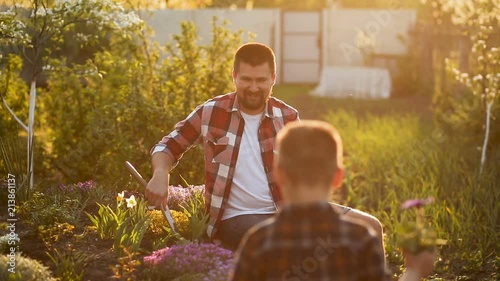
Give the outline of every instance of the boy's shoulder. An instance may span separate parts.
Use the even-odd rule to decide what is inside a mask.
[[[363,238],[361,237],[371,238],[375,238],[376,240],[377,235],[375,230],[368,224],[362,220],[344,215],[339,216],[339,220],[343,226],[343,231],[344,231],[348,232],[348,236],[352,237]],[[363,240],[357,240],[360,241],[365,241]]]

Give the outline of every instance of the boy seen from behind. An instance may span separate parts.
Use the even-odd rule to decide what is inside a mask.
[[[384,254],[381,250],[374,230],[367,224],[339,214],[329,202],[332,189],[340,186],[343,178],[343,151],[341,139],[337,131],[328,123],[320,121],[289,122],[279,133],[277,137],[274,173],[282,192],[285,203],[278,213],[273,217],[260,223],[248,231],[241,244],[236,257],[236,266],[231,278],[237,280],[390,280],[390,276],[385,266]],[[432,271],[433,257],[412,257],[412,268],[408,265],[407,273],[402,280],[418,280]]]

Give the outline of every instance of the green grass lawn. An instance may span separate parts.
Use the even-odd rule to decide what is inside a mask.
[[[440,238],[448,240],[448,244],[440,249],[440,259],[431,280],[498,280],[498,270],[500,263],[498,258],[500,239],[498,232],[498,224],[500,217],[499,163],[492,162],[490,167],[481,176],[478,172],[480,151],[471,147],[464,138],[445,134],[434,121],[431,96],[420,97],[416,96],[377,100],[343,99],[317,97],[307,94],[314,87],[305,85],[278,85],[274,91],[275,96],[298,109],[302,119],[322,119],[332,124],[340,131],[344,144],[346,175],[341,194],[335,197],[337,201],[367,212],[380,219],[384,227],[387,258],[393,272],[398,273],[402,260],[397,244],[397,234],[398,224],[403,215],[400,209],[401,203],[408,199],[433,197],[435,202],[425,209],[431,224],[436,230]],[[499,152],[490,151],[490,157]]]
[[[328,112],[342,109],[356,113],[359,116],[364,116],[372,114],[377,115],[387,115],[415,113],[425,121],[425,123],[432,120],[431,103],[431,98],[427,96],[422,97],[416,96],[396,98],[373,100],[346,98],[337,98],[315,97],[308,94],[315,87],[311,85],[278,85],[274,87],[274,96],[293,106],[299,110],[302,119],[322,119]]]

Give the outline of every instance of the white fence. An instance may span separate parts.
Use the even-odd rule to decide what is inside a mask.
[[[230,29],[235,30],[242,29],[256,34],[255,40],[269,45],[274,49],[277,61],[279,83],[319,83],[321,69],[331,66],[363,66],[363,56],[361,51],[358,47],[357,41],[359,30],[375,38],[373,49],[376,54],[401,55],[407,53],[407,48],[397,37],[405,38],[410,28],[416,21],[416,10],[373,10],[329,9],[313,12],[284,11],[277,9],[230,10],[226,9],[205,9],[201,10],[161,10],[153,12],[150,17],[146,18],[146,22],[151,25],[155,32],[154,39],[162,43],[169,41],[172,35],[180,33],[180,22],[185,21],[193,21],[197,27],[203,43],[209,42],[211,35],[211,21],[213,16],[231,21]]]

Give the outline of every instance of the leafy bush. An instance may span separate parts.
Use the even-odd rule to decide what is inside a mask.
[[[482,170],[485,165],[499,159],[494,157],[494,151],[500,149],[500,128],[496,120],[500,114],[499,98],[500,94],[500,37],[499,18],[500,6],[494,4],[490,1],[473,1],[466,4],[448,0],[443,0],[441,5],[433,5],[437,15],[448,13],[453,24],[453,29],[461,30],[463,46],[470,45],[470,50],[461,50],[458,58],[451,53],[444,61],[446,73],[440,77],[443,86],[435,92],[435,113],[441,127],[461,137],[466,136],[470,141],[470,146],[481,147],[482,155],[478,158]]]
[[[30,200],[23,202],[19,209],[19,215],[26,223],[36,228],[41,225],[48,226],[53,226],[58,223],[67,222],[74,224],[76,224],[79,217],[83,209],[79,201],[68,199],[61,199],[56,196],[52,196],[39,192],[35,192]]]
[[[15,258],[15,273],[12,273],[7,270],[10,268],[9,262],[11,262],[12,258],[6,255],[0,255],[0,280],[9,280],[16,281],[14,280],[33,281],[55,281],[47,267],[43,265],[36,260],[18,255]]]
[[[189,238],[191,237],[192,233],[190,226],[190,221],[188,216],[183,212],[172,210],[171,211],[172,217],[174,220],[176,224],[177,229],[182,237]]]
[[[51,162],[54,166],[67,180],[82,181],[91,178],[116,186],[126,183],[129,177],[122,165],[126,160],[134,162],[139,170],[149,171],[150,162],[149,149],[173,128],[175,123],[183,119],[199,104],[212,97],[228,92],[232,89],[231,70],[232,55],[241,42],[241,32],[230,33],[227,22],[219,25],[214,18],[212,32],[213,36],[210,45],[200,45],[194,23],[186,22],[181,25],[182,33],[173,37],[174,43],[165,47],[165,52],[158,46],[152,44],[143,36],[143,45],[136,44],[133,48],[122,42],[110,42],[111,48],[97,54],[83,67],[66,65],[64,61],[56,61],[52,64],[59,70],[51,73],[48,82],[49,88],[44,92],[40,102],[46,113],[42,121],[49,130],[49,137],[46,143],[53,146]],[[185,160],[172,173],[172,184],[179,184],[182,180],[176,175],[181,174],[190,182],[203,182],[204,172],[201,148],[197,146],[184,156]],[[108,175],[118,175],[111,179]]]
[[[103,200],[105,191],[103,186],[91,181],[87,181],[74,184],[60,184],[59,186],[47,188],[44,192],[35,191],[30,199],[22,203],[19,209],[20,216],[29,224],[35,227],[42,226],[50,227],[60,223],[67,222],[73,224],[78,224],[85,209],[89,207],[94,202]]]
[[[15,233],[9,233],[2,236],[0,236],[0,254],[5,254],[10,252],[10,248],[12,247],[16,247],[19,245],[20,241],[20,240],[19,236]]]
[[[10,134],[13,135],[20,130],[19,124],[14,119],[10,113],[6,110],[3,103],[3,98],[10,105],[11,109],[18,113],[19,120],[26,120],[28,116],[28,95],[26,94],[29,92],[27,84],[21,79],[22,64],[23,62],[20,56],[12,54],[4,56],[0,56],[0,101],[2,101],[2,110],[0,110],[0,126],[3,130],[2,135]],[[19,93],[26,93],[25,95],[19,95]]]

